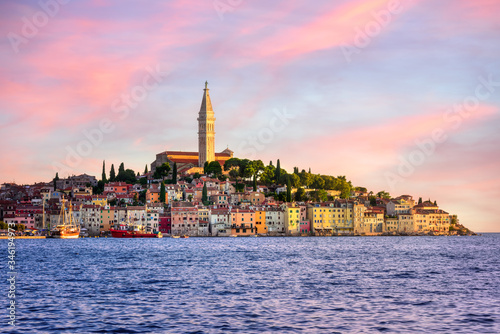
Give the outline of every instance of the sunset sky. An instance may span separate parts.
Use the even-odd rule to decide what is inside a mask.
[[[281,166],[291,173],[294,166],[320,174],[345,175],[355,184],[377,192],[384,189],[394,196],[407,194],[437,201],[442,209],[458,215],[462,223],[478,232],[500,231],[500,18],[499,0],[389,1],[385,0],[321,1],[208,0],[204,1],[78,1],[56,0],[29,1],[7,0],[0,3],[0,64],[0,111],[1,147],[0,181],[22,184],[52,180],[57,170],[60,177],[85,173],[100,177],[103,159],[109,168],[112,163],[142,172],[155,158],[155,154],[167,150],[197,151],[197,117],[206,80],[209,86],[216,119],[216,152],[229,147],[237,156],[263,160],[265,164],[280,158]]]

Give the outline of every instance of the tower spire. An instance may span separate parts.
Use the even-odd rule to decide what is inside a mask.
[[[214,140],[215,134],[214,127],[215,119],[208,88],[208,82],[206,81],[201,105],[198,117],[199,152],[198,153],[198,163],[199,167],[203,167],[206,161],[207,162],[215,161],[215,153]]]

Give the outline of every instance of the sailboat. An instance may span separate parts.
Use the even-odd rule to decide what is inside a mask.
[[[66,204],[67,200],[62,199],[61,209],[58,220],[58,224],[56,225],[55,229],[51,230],[51,237],[53,238],[68,239],[72,239],[79,238],[80,230],[80,226],[76,223],[72,211],[72,207],[70,202],[69,204],[69,208],[66,208]]]

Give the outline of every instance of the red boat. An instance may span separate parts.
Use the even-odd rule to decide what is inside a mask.
[[[120,229],[110,229],[112,237],[117,238],[163,238],[162,233],[160,232],[153,233],[153,232],[149,233],[144,231],[144,227],[139,225],[120,225]]]

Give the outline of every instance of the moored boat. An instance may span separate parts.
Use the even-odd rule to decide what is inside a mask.
[[[119,229],[110,229],[111,236],[114,238],[162,238],[163,236],[161,232],[146,232],[143,225],[129,223],[127,224],[121,224]]]
[[[75,221],[72,211],[71,203],[69,204],[69,208],[66,208],[66,203],[67,201],[63,199],[62,202],[61,209],[58,221],[58,223],[54,229],[50,231],[50,238],[67,239],[74,239],[79,238],[80,232],[80,226]]]

